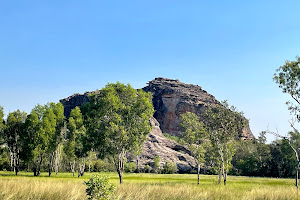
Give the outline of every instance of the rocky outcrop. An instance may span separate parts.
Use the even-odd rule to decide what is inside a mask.
[[[153,93],[153,103],[155,111],[154,116],[157,119],[161,126],[162,132],[171,134],[172,135],[179,136],[180,134],[179,123],[180,125],[180,115],[188,111],[200,115],[209,107],[213,107],[221,104],[214,96],[208,93],[199,86],[197,85],[187,84],[183,83],[178,80],[163,78],[156,78],[149,82],[147,86],[143,88],[144,91]],[[240,137],[244,139],[251,139],[254,137],[251,131],[249,126],[240,131]]]
[[[175,142],[164,137],[163,133],[168,133],[172,135],[179,136],[180,134],[180,130],[178,126],[180,122],[180,115],[188,111],[196,113],[200,115],[209,107],[221,105],[219,101],[212,95],[208,93],[199,86],[195,85],[182,83],[178,80],[163,78],[156,78],[149,82],[147,87],[143,88],[144,91],[153,93],[153,103],[155,111],[154,116],[150,121],[152,125],[152,130],[143,146],[143,153],[139,162],[143,165],[153,166],[153,160],[155,156],[159,156],[162,164],[169,160],[176,163],[179,170],[179,172],[188,172],[194,169],[195,165],[195,161],[190,155],[188,150],[183,146]],[[93,92],[87,92],[83,94],[75,94],[59,101],[64,105],[65,116],[69,117],[71,110],[77,106],[80,106],[89,101],[88,94],[99,92],[98,90]],[[248,125],[241,131],[240,136],[243,139],[251,139],[254,137]]]
[[[190,155],[188,150],[183,146],[179,144],[174,141],[167,139],[163,134],[160,128],[158,121],[153,117],[149,120],[152,126],[152,130],[143,146],[143,152],[140,161],[141,165],[148,165],[153,167],[153,160],[155,156],[159,156],[161,166],[167,161],[171,161],[177,164],[177,167],[180,173],[184,173],[191,172],[195,168],[196,164],[194,160]]]
[[[83,94],[81,94],[77,93],[64,99],[61,99],[60,102],[64,107],[64,115],[68,118],[69,118],[71,110],[75,108],[77,106],[79,107],[85,103],[87,103],[89,100],[88,96],[89,94],[97,92],[98,91],[93,91],[95,92],[86,92]]]

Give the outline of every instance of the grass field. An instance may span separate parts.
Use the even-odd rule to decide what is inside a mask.
[[[244,177],[229,176],[228,181],[226,186],[216,184],[219,177],[211,175],[200,175],[200,185],[196,185],[196,175],[192,174],[172,174],[168,175],[162,174],[124,174],[124,182],[122,185],[118,184],[118,178],[117,173],[101,173],[110,177],[110,181],[117,186],[117,195],[119,199],[149,199],[153,200],[164,199],[211,199],[246,200],[259,199],[263,200],[272,199],[284,199],[288,200],[293,199],[300,199],[300,195],[295,188],[293,179],[260,178]],[[40,177],[33,177],[31,173],[22,172],[16,177],[10,172],[0,172],[0,199],[53,199],[57,200],[78,199],[86,199],[84,181],[90,177],[92,173],[86,173],[84,177],[78,178],[73,178],[71,173],[59,173],[57,176],[47,177],[47,173],[42,173]]]

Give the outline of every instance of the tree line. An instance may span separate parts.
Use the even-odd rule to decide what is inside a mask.
[[[127,162],[128,152],[136,156],[136,167],[139,171],[138,161],[142,151],[142,147],[151,129],[149,119],[153,116],[154,110],[152,103],[152,94],[132,88],[129,84],[125,85],[118,82],[114,84],[107,84],[104,88],[89,96],[89,102],[72,110],[67,120],[64,115],[64,106],[60,103],[51,103],[35,106],[29,114],[18,110],[9,113],[4,120],[3,107],[0,106],[0,167],[3,167],[6,160],[6,169],[11,168],[17,175],[20,170],[26,169],[33,172],[34,176],[39,176],[42,171],[48,171],[50,177],[53,172],[65,170],[72,172],[74,177],[77,170],[79,176],[83,176],[86,170],[91,168],[91,161],[99,164],[98,169],[107,169],[116,171],[119,176],[120,183],[123,183],[123,170],[133,171],[131,166]],[[257,176],[288,177],[294,176],[298,177],[299,160],[298,155],[300,135],[296,128],[288,137],[282,137],[270,144],[266,144],[266,134],[271,131],[262,131],[256,140],[240,141],[239,134],[249,121],[233,106],[224,101],[220,105],[207,108],[203,114],[198,116],[194,113],[187,112],[181,115],[181,136],[175,140],[186,146],[194,158],[197,165],[198,185],[200,181],[200,172],[211,174],[219,174],[219,185],[222,179],[226,186],[227,174]],[[275,82],[299,104],[300,90],[298,86],[300,74],[298,58],[298,62],[288,62],[278,69],[278,74],[273,75]],[[289,109],[299,122],[299,105],[295,105],[289,102]],[[167,173],[176,171],[174,164],[167,162],[163,171]],[[160,172],[158,164],[158,157],[154,162],[154,172]],[[150,171],[148,165],[143,168]]]
[[[90,102],[81,107],[77,107],[72,110],[67,120],[64,115],[64,106],[60,103],[49,103],[45,105],[36,105],[29,114],[19,111],[10,112],[4,120],[3,107],[0,107],[0,121],[1,145],[0,164],[5,160],[10,160],[9,164],[17,176],[20,169],[26,169],[32,171],[35,176],[39,176],[41,171],[47,170],[50,176],[53,171],[57,174],[61,165],[62,155],[65,157],[63,165],[69,165],[68,169],[75,175],[75,171],[78,171],[78,176],[83,176],[86,166],[86,158],[90,161],[93,156],[102,159],[102,163],[109,164],[110,169],[112,165],[118,173],[121,183],[126,161],[126,154],[129,152],[133,153],[139,152],[151,128],[149,121],[154,112],[151,94],[140,90],[136,90],[129,85],[125,85],[120,83],[109,84],[98,93],[90,95]]]

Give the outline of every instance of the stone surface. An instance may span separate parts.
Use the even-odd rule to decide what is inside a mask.
[[[143,152],[140,159],[140,165],[147,165],[153,167],[153,160],[155,156],[160,156],[160,161],[161,167],[167,161],[171,161],[177,164],[177,167],[180,173],[189,172],[195,168],[196,164],[194,160],[190,155],[188,150],[184,146],[180,145],[174,141],[170,140],[165,137],[160,129],[158,121],[153,117],[149,120],[152,126],[152,130],[143,146]]]
[[[77,93],[64,99],[62,99],[61,98],[60,103],[62,103],[64,107],[64,115],[68,118],[70,115],[71,110],[75,108],[77,106],[79,107],[85,103],[87,103],[89,100],[88,95],[92,93],[97,92],[95,91],[93,92],[86,92],[83,94],[81,94]]]
[[[161,78],[156,78],[148,83],[148,86],[143,88],[144,91],[153,93],[153,104],[156,111],[153,116],[157,119],[161,126],[162,132],[171,134],[172,135],[179,136],[180,134],[179,123],[180,125],[180,115],[188,111],[200,115],[209,107],[220,105],[220,101],[216,100],[214,96],[208,93],[199,86],[195,85],[182,83],[177,79],[169,79],[159,77]],[[254,137],[251,131],[249,126],[240,131],[240,137],[243,139],[251,139]]]

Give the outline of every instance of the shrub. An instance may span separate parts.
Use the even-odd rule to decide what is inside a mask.
[[[115,171],[115,169],[112,163],[111,163],[106,160],[97,160],[91,163],[91,167],[92,171],[97,172],[110,172]]]
[[[153,169],[154,173],[160,173],[161,169],[160,171],[160,157],[159,156],[155,156],[154,159],[154,164]]]
[[[170,161],[166,161],[165,165],[163,167],[163,173],[166,174],[172,174],[177,172],[178,171],[177,166],[176,164]]]
[[[115,199],[115,186],[109,183],[109,179],[107,176],[99,175],[94,175],[86,182],[83,183],[87,186],[86,191],[89,200],[110,200]]]
[[[128,162],[130,163],[126,163],[124,167],[125,167],[125,172],[130,172],[131,173],[135,171],[136,169],[136,163],[132,162]]]
[[[143,171],[145,173],[150,173],[152,168],[148,165],[145,165]]]

